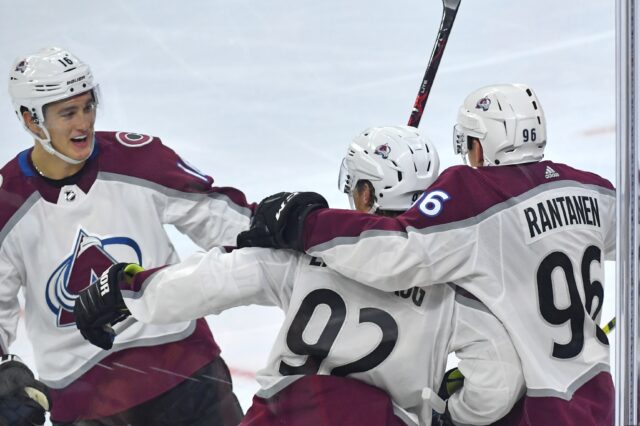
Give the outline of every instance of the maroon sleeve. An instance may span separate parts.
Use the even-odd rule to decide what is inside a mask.
[[[191,193],[219,194],[238,206],[252,212],[255,208],[255,203],[248,203],[243,192],[231,187],[217,187],[213,185],[214,179],[210,176],[200,171],[180,157],[175,151],[164,145],[159,138],[124,132],[97,132],[96,136],[98,140],[100,151],[100,171],[140,179],[182,192]],[[132,143],[135,137],[138,142]]]
[[[519,196],[542,185],[549,184],[555,181],[571,181],[581,185],[593,185],[609,190],[614,189],[610,182],[595,174],[578,170],[562,164],[545,161],[536,163],[509,166],[474,168],[466,166],[454,166],[445,170],[408,211],[396,218],[380,217],[358,212],[333,209],[321,209],[313,212],[306,218],[303,239],[305,251],[339,238],[356,238],[378,232],[394,232],[406,233],[408,229],[423,229],[460,223],[478,216],[503,203],[516,203]],[[547,167],[552,167],[556,176],[549,178]]]

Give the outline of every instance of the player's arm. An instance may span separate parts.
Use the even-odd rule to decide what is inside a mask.
[[[604,197],[601,201],[604,206],[600,207],[604,210],[603,227],[605,231],[604,250],[604,259],[608,261],[615,261],[616,253],[616,213],[615,197]]]
[[[34,375],[26,365],[16,356],[8,353],[9,345],[15,340],[17,327],[20,315],[20,307],[18,299],[18,292],[21,284],[20,272],[10,259],[6,246],[1,246],[0,251],[0,425],[44,424],[45,418],[45,412],[51,409],[46,386],[35,379]]]
[[[456,312],[454,320],[455,326],[450,348],[460,360],[457,368],[464,377],[463,386],[449,397],[447,407],[454,422],[464,424],[490,424],[505,416],[524,393],[524,379],[519,358],[504,327],[487,309],[483,304],[471,296],[458,293],[456,297]]]
[[[232,307],[254,304],[284,307],[288,305],[300,254],[260,249],[236,250],[228,254],[224,248],[215,248],[206,253],[197,253],[177,264],[144,271],[139,265],[121,263],[112,266],[103,273],[98,281],[81,291],[75,303],[74,312],[77,327],[85,338],[97,346],[107,349],[112,347],[116,335],[111,326],[131,315],[139,321],[150,323],[169,323],[195,319],[210,314],[216,314]]]
[[[196,244],[204,249],[209,249],[215,246],[235,245],[237,233],[247,230],[255,205],[248,203],[244,194],[235,188],[214,186],[212,177],[205,174],[184,160],[169,148],[157,142],[156,156],[159,164],[155,165],[156,170],[162,170],[162,183],[169,186],[158,193],[156,201],[160,206],[163,223],[175,225],[178,230],[191,238]]]
[[[15,339],[20,315],[20,305],[18,299],[18,293],[22,283],[21,276],[21,271],[16,267],[16,263],[12,261],[5,244],[0,247],[0,355],[8,354],[8,348]]]
[[[155,323],[168,323],[195,319],[211,314],[218,314],[232,307],[254,305],[287,307],[300,254],[290,252],[253,248],[244,249],[227,252],[222,248],[214,248],[207,252],[196,253],[178,264],[143,272],[136,275],[131,285],[120,285],[124,301],[132,316],[142,322]]]
[[[378,216],[347,210],[327,209],[324,200],[319,194],[307,193],[281,193],[263,200],[256,211],[251,230],[238,236],[238,244],[265,246],[303,250],[309,254],[323,259],[331,268],[356,281],[386,291],[400,290],[432,283],[451,281],[472,273],[478,254],[480,222],[469,219],[470,213],[467,204],[470,195],[467,190],[451,195],[456,187],[443,186],[446,190],[433,186],[404,214],[396,218]]]

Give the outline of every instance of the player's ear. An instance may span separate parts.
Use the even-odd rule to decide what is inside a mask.
[[[364,187],[366,189],[364,190],[365,194],[365,199],[366,205],[370,208],[374,205],[375,199],[375,194],[374,192],[375,190],[368,180],[367,183]]]
[[[44,138],[45,136],[42,130],[35,122],[31,114],[28,110],[23,110],[22,113],[23,118],[26,125],[31,132],[37,135],[41,138]]]
[[[369,181],[365,180],[360,180],[357,184],[354,193],[353,191],[354,203],[357,210],[363,212],[369,212],[375,201],[375,195],[373,185]]]

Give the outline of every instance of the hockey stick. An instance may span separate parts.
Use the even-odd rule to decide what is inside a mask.
[[[616,323],[616,319],[615,317],[607,323],[602,329],[605,333],[606,334],[610,334],[610,333],[615,327]]]
[[[408,126],[418,127],[436,74],[450,34],[461,0],[443,0],[443,12],[442,19],[435,44],[423,79],[410,116]]]

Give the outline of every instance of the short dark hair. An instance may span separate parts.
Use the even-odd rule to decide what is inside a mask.
[[[467,150],[470,152],[473,146],[473,139],[476,139],[470,136],[467,136]]]
[[[375,192],[375,189],[372,184],[369,180],[363,180],[359,180],[356,184],[355,190],[358,192],[362,191],[365,187],[369,188],[370,192],[373,196],[370,201],[369,205],[367,207],[371,208],[377,200],[377,196]],[[378,208],[374,213],[377,215],[389,217],[395,217],[405,212],[404,211],[386,210],[380,209]]]

